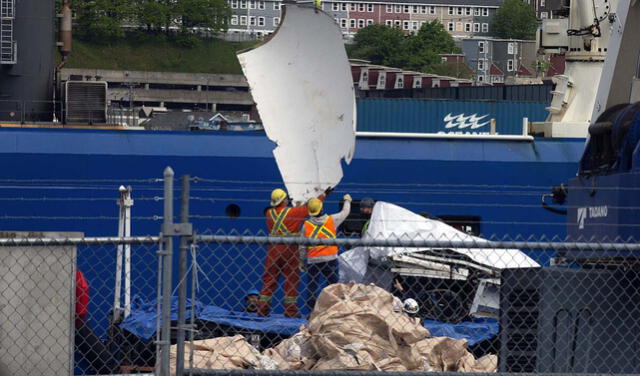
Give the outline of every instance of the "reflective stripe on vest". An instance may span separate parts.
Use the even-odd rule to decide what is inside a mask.
[[[294,234],[284,225],[284,220],[289,212],[290,208],[286,208],[277,214],[275,208],[269,210],[270,217],[274,223],[272,229],[270,233],[271,236],[290,236]]]
[[[361,231],[361,236],[364,236],[367,231],[370,224],[370,220],[367,220],[363,226],[362,230]]]
[[[328,239],[332,239],[336,238],[336,232],[334,222],[332,217],[328,216],[326,221],[321,225],[316,225],[309,221],[305,221],[304,225],[305,235],[307,238],[314,239],[320,239],[324,238]],[[320,246],[308,247],[308,258],[337,255],[338,251],[338,246],[326,246],[322,245]]]

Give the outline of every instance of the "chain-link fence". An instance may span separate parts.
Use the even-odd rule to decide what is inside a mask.
[[[1,270],[4,285],[0,297],[0,375],[69,374],[82,375],[148,373],[163,375],[246,374],[355,374],[374,371],[390,373],[418,372],[513,373],[640,373],[640,278],[639,273],[640,247],[633,239],[613,242],[600,238],[570,242],[560,238],[506,236],[483,238],[474,221],[419,215],[387,202],[377,202],[371,212],[350,217],[348,197],[338,213],[327,216],[311,204],[287,211],[284,205],[265,208],[263,217],[246,222],[237,221],[240,208],[227,207],[226,228],[234,220],[238,228],[194,231],[213,218],[189,213],[190,200],[199,214],[204,197],[202,187],[190,196],[190,183],[202,181],[183,177],[180,197],[174,197],[174,174],[167,168],[164,178],[141,181],[133,188],[164,192],[141,202],[149,205],[156,223],[143,229],[158,228],[159,236],[131,236],[131,188],[120,187],[119,214],[108,221],[120,220],[118,238],[86,237],[80,233],[0,232]],[[108,199],[91,195],[92,203]],[[174,214],[174,204],[180,204],[179,216]]]
[[[158,293],[158,237],[128,238],[88,238],[79,233],[38,233],[4,232],[0,241],[2,281],[0,319],[0,346],[3,350],[0,362],[1,375],[67,375],[116,374],[128,369],[153,369],[156,357],[155,345],[151,337],[145,338],[134,337],[126,329],[133,317],[132,312],[138,314],[146,308],[143,302],[155,300]],[[157,332],[155,323],[146,330],[152,334]]]
[[[191,250],[191,282],[197,287],[190,299],[196,326],[185,352],[185,374],[217,374],[220,369],[276,370],[323,371],[376,371],[590,373],[637,373],[640,369],[639,337],[640,323],[640,277],[637,258],[640,247],[633,242],[617,243],[496,240],[489,241],[441,227],[442,223],[433,223],[430,231],[414,234],[385,232],[399,223],[371,223],[370,228],[383,229],[378,233],[368,231],[364,238],[319,239],[219,234],[198,236]],[[335,257],[312,256],[318,249],[336,251]],[[175,348],[171,360],[175,365]]]

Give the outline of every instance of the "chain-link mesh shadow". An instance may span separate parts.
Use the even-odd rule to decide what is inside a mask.
[[[634,373],[640,371],[639,338],[640,277],[637,261],[640,249],[635,243],[566,242],[556,238],[510,236],[487,240],[463,233],[430,235],[386,233],[362,238],[314,239],[287,237],[252,236],[246,232],[227,234],[217,231],[196,237],[197,251],[192,253],[190,299],[197,301],[196,329],[186,345],[185,367],[199,374],[216,374],[223,370],[252,374],[318,373],[339,374],[343,371],[506,373]],[[300,262],[299,256],[318,246],[335,246],[339,248],[339,258],[330,260]],[[288,253],[291,264],[283,263],[270,272],[264,266],[273,248]],[[289,318],[287,307],[294,303],[299,315]],[[295,275],[295,294],[286,286],[291,275]],[[275,292],[266,295],[265,284],[275,281]],[[175,347],[170,356],[175,365]]]

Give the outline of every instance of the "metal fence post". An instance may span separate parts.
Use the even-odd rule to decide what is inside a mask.
[[[173,186],[174,172],[170,167],[166,167],[164,171],[164,219],[162,235],[164,242],[163,277],[162,296],[162,320],[161,329],[162,333],[161,338],[161,363],[160,376],[169,376],[169,354],[171,343],[170,331],[171,323],[171,306],[172,284],[172,268],[173,240],[171,231],[173,224]]]
[[[177,345],[176,375],[181,376],[184,374],[184,351],[185,329],[186,295],[187,291],[186,287],[187,259],[188,246],[190,235],[183,235],[180,237],[179,256],[179,267],[178,314]],[[182,178],[181,207],[181,216],[180,221],[185,226],[189,221],[189,200],[190,176],[185,174]]]

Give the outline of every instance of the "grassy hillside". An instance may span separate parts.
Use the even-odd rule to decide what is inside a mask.
[[[184,47],[185,42],[161,35],[153,35],[151,36],[131,36],[125,39],[109,44],[96,44],[82,41],[74,40],[73,51],[66,65],[69,68],[86,68],[128,70],[184,72],[241,74],[241,69],[236,57],[236,51],[250,47],[257,42],[228,42],[216,39],[198,39],[193,47]]]

